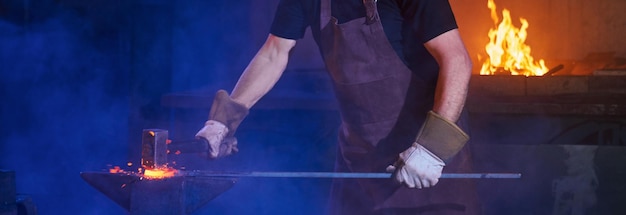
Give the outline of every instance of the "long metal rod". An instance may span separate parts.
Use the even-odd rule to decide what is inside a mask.
[[[341,172],[221,172],[199,171],[191,171],[182,173],[186,176],[220,177],[264,177],[287,178],[366,178],[370,179],[381,178],[391,178],[392,174],[390,173],[363,173]],[[516,179],[521,178],[521,173],[443,173],[440,178],[457,179]]]

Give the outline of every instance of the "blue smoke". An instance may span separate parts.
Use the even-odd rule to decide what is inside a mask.
[[[0,153],[0,168],[16,170],[17,192],[30,195],[41,214],[103,214],[120,213],[119,209],[113,207],[103,208],[98,206],[109,202],[104,197],[91,194],[89,186],[80,179],[78,172],[85,170],[99,170],[106,167],[107,162],[126,159],[128,101],[122,92],[126,91],[122,84],[127,83],[119,73],[119,57],[96,48],[94,29],[90,22],[80,17],[75,13],[53,4],[46,4],[51,7],[29,11],[33,15],[24,20],[14,19],[0,19],[0,57],[1,61],[0,86],[2,98],[0,117],[2,121]]]
[[[129,141],[141,133],[129,133],[140,123],[132,122],[133,111],[140,111],[139,116],[150,117],[144,126],[159,127],[168,123],[150,123],[168,118],[168,112],[159,108],[159,96],[165,92],[188,90],[217,85],[232,89],[239,75],[253,56],[267,33],[268,27],[250,26],[252,10],[247,0],[191,1],[172,3],[172,29],[155,27],[160,25],[158,14],[140,14],[144,10],[149,10],[152,3],[145,1],[142,10],[134,10],[139,3],[63,1],[44,0],[34,1],[13,0],[0,2],[0,94],[2,101],[0,108],[0,169],[16,170],[17,191],[31,196],[41,214],[124,214],[123,209],[84,182],[79,176],[79,172],[104,170],[109,164],[120,165],[137,155],[129,155]],[[210,163],[202,161],[194,165],[234,170],[298,171],[331,171],[334,158],[335,127],[338,123],[335,112],[253,111],[239,133],[243,151],[231,159]],[[235,214],[318,214],[323,211],[330,180],[248,179],[240,181],[234,188],[208,204],[200,213]],[[188,130],[194,133],[206,118],[207,112],[203,110],[196,124],[190,123]],[[168,64],[172,68],[161,71],[164,76],[152,76],[151,67]],[[170,84],[164,87],[134,88],[152,80]],[[149,23],[154,26],[133,25],[126,19],[133,16],[143,23]],[[170,55],[172,62],[152,62],[150,58],[157,58]],[[173,138],[187,138],[186,134],[177,134]],[[134,47],[133,44],[147,44],[149,47]],[[149,42],[141,43],[136,41],[148,41],[156,43],[154,49]]]

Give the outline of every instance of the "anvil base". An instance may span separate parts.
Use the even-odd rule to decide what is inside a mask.
[[[216,178],[206,177],[178,176],[170,178],[151,180],[143,179],[139,176],[123,174],[115,174],[100,172],[84,172],[80,175],[85,181],[127,210],[133,215],[164,214],[190,214],[233,186],[236,181],[234,178]]]

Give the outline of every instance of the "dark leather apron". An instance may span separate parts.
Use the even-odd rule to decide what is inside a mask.
[[[320,21],[321,28],[320,48],[329,73],[334,83],[335,94],[338,100],[342,121],[339,133],[339,143],[336,171],[346,172],[384,172],[387,166],[397,160],[398,154],[409,147],[414,141],[427,113],[433,106],[435,83],[426,83],[418,78],[399,58],[386,37],[378,15],[375,0],[364,0],[367,16],[340,24],[331,15],[330,0],[321,0]],[[440,180],[439,184],[432,188],[422,189],[409,189],[388,179],[347,179],[334,181],[331,193],[330,214],[356,214],[360,215],[373,214],[438,214],[432,212],[477,214],[471,201],[476,199],[473,192],[463,192],[471,187],[471,181],[459,180]],[[464,149],[454,160],[445,167],[445,171],[454,172],[462,172],[469,163],[468,149]]]

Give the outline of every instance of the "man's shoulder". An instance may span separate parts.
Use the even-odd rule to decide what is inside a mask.
[[[312,21],[316,19],[314,3],[321,1],[319,0],[280,0],[275,15],[270,31],[273,34],[282,38],[294,39],[298,39],[303,37],[307,27],[312,25]]]

